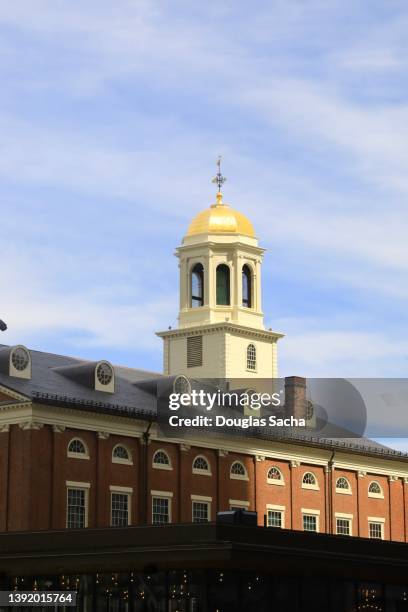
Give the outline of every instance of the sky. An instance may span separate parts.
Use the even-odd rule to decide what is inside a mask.
[[[10,327],[0,338],[4,343],[160,371],[162,366],[161,340],[154,333],[177,324],[178,270],[174,254],[193,216],[214,201],[215,160],[223,155],[224,199],[252,219],[261,245],[267,249],[263,267],[263,308],[267,327],[286,334],[279,347],[279,374],[324,377],[405,377],[408,369],[408,228],[408,7],[405,0],[358,2],[347,0],[270,0],[253,4],[220,0],[213,3],[113,0],[15,0],[0,7],[0,238],[1,284],[0,315]]]

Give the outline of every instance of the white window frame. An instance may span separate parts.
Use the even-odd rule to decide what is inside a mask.
[[[301,485],[303,489],[315,490],[319,490],[319,487],[318,480],[315,474],[311,470],[307,470],[302,476],[302,481]],[[315,480],[315,484],[304,483],[303,480],[306,474],[310,474],[308,473],[312,474]]]
[[[348,535],[352,536],[353,534],[353,514],[350,514],[337,512],[335,513],[336,529],[336,534],[341,535]],[[338,532],[337,519],[342,520],[347,520],[349,523],[349,534],[339,534]]]
[[[132,523],[132,513],[131,515],[132,502],[133,488],[129,487],[125,487],[112,485],[109,487],[110,491],[110,524],[112,527],[112,495],[115,494],[127,495],[128,499],[128,521],[127,526],[130,526]]]
[[[84,528],[88,528],[89,503],[89,490],[92,484],[88,482],[66,481],[66,528],[68,529],[68,489],[72,489],[83,490],[85,493],[84,497],[85,501],[85,509],[84,524]],[[70,530],[75,528],[69,528]]]
[[[195,474],[199,475],[212,476],[211,465],[209,461],[205,455],[201,454],[198,454],[194,459],[192,463],[193,467],[195,462],[198,458],[201,458],[205,460],[208,466],[208,470],[205,470],[192,467],[192,473]]]
[[[383,517],[377,517],[369,516],[367,517],[368,525],[368,537],[371,539],[379,539],[384,540],[385,538],[385,518]],[[372,538],[370,535],[370,523],[373,523],[380,524],[381,528],[381,538]]]
[[[195,522],[193,521],[194,515],[193,510],[195,502],[205,504],[207,505],[207,511],[208,521],[206,522],[211,522],[211,515],[212,497],[197,495],[192,494],[190,497],[191,497],[191,512],[192,522]]]
[[[336,493],[348,495],[352,495],[352,490],[351,485],[349,479],[345,476],[338,476],[336,479],[336,489],[335,487]],[[348,489],[340,488],[337,487],[337,483],[339,479],[340,479],[343,478],[347,481],[348,485]]]
[[[320,532],[320,510],[315,509],[301,508],[302,520],[302,525],[303,531],[318,533]],[[316,531],[306,530],[304,529],[303,518],[306,515],[315,516],[316,518]]]
[[[286,485],[285,484],[284,478],[282,472],[277,466],[273,465],[268,468],[267,477],[267,483],[273,485],[282,486]],[[280,473],[280,477],[281,476],[280,480],[274,479],[268,477],[270,470],[274,468]]]
[[[251,502],[242,500],[229,499],[229,503],[230,509],[231,511],[232,507],[241,509],[248,510],[250,503]]]
[[[90,456],[88,446],[82,438],[78,436],[73,436],[70,440],[67,445],[67,457],[71,458],[80,459],[84,459],[89,460]],[[68,450],[71,444],[71,443],[76,440],[80,441],[83,445],[85,450],[85,453],[79,453],[73,452]]]
[[[155,469],[166,470],[170,471],[173,470],[171,459],[171,458],[168,452],[164,449],[161,448],[154,451],[152,458],[152,468]],[[155,463],[154,460],[155,457],[158,452],[163,452],[168,457],[169,463],[170,464],[163,464]]]
[[[367,492],[368,490],[368,497],[380,499],[384,499],[384,492],[383,488],[380,483],[376,480],[371,480],[368,486]],[[376,493],[370,492],[370,486],[374,483],[376,483],[380,488],[380,493]]]
[[[112,463],[122,464],[129,465],[133,465],[133,461],[132,454],[129,449],[125,444],[119,443],[113,447],[112,452]],[[121,447],[125,448],[128,454],[129,459],[118,458],[120,457],[114,457],[114,452],[117,447]]]
[[[267,525],[269,528],[268,521],[268,512],[271,511],[280,512],[281,514],[281,526],[280,528],[284,529],[285,527],[285,521],[286,507],[281,505],[271,504],[266,504]]]
[[[248,473],[246,468],[243,462],[239,460],[233,460],[230,466],[230,478],[233,479],[240,480],[249,481]],[[237,463],[241,464],[244,469],[244,473],[243,475],[239,474],[236,474],[232,473],[232,466]]]
[[[165,499],[168,501],[169,520],[167,524],[170,524],[172,521],[172,504],[173,492],[165,491],[151,490],[151,518],[152,524],[159,525],[161,523],[153,523],[153,502],[154,498]],[[167,523],[162,523],[165,524]]]
[[[258,359],[257,361],[258,354],[257,347],[255,343],[251,342],[247,345],[245,353],[246,366],[246,370],[247,372],[256,373],[257,371],[257,365]],[[248,353],[250,346],[253,346],[255,351],[255,359],[248,360]],[[252,368],[248,367],[248,365],[249,361],[254,362],[254,367]]]

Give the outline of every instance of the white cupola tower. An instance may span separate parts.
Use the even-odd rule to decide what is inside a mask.
[[[218,162],[219,170],[215,180],[218,184],[217,202],[198,214],[192,221],[182,242],[176,253],[179,259],[180,279],[180,293],[179,328],[157,333],[164,341],[164,374],[169,375],[184,375],[197,378],[266,378],[277,377],[277,341],[283,335],[264,328],[261,300],[261,267],[264,250],[259,247],[252,223],[243,215],[224,203],[221,186],[225,180],[220,171],[220,162]]]

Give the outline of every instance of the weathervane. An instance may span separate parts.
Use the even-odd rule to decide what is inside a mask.
[[[212,183],[216,183],[218,186],[218,193],[221,193],[221,188],[227,179],[221,174],[221,156],[219,156],[217,161],[218,171],[217,175],[212,179]]]

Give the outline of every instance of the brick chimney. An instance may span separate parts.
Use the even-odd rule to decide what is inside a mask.
[[[306,409],[307,405],[306,398],[306,379],[302,377],[294,376],[285,377],[285,410],[287,416],[293,416],[297,418],[302,418],[306,419]]]

